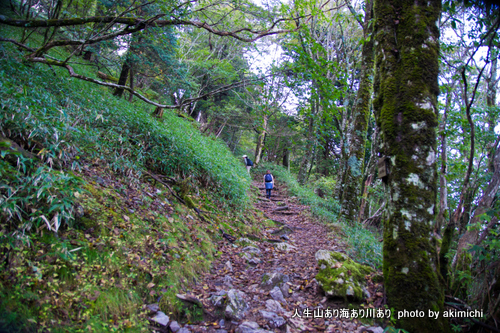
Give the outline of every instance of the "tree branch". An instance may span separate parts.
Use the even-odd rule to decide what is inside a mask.
[[[161,14],[147,20],[131,17],[99,16],[80,18],[74,18],[51,20],[23,20],[13,19],[0,15],[0,24],[25,28],[52,27],[75,26],[91,23],[111,23],[128,25],[125,29],[120,30],[120,34],[114,33],[99,38],[93,39],[96,42],[145,29],[148,27],[163,27],[175,25],[178,26],[192,26],[204,29],[213,34],[221,36],[229,36],[244,42],[252,42],[266,36],[296,31],[299,27],[294,29],[280,30],[273,30],[278,23],[291,20],[293,18],[281,18],[273,22],[269,28],[264,30],[255,30],[248,28],[243,28],[232,31],[221,31],[216,29],[211,25],[204,22],[197,21],[176,19],[166,20],[158,20],[158,18],[167,15]],[[53,46],[74,45],[83,43],[83,41],[65,41],[60,40]],[[243,32],[247,32],[255,36],[249,39],[238,34]],[[132,29],[127,28],[135,25],[136,28]],[[62,43],[67,42],[67,44]]]
[[[346,4],[351,13],[357,21],[361,27],[363,29],[364,29],[364,25],[359,16],[356,12],[352,6],[350,2],[350,0],[346,0]]]

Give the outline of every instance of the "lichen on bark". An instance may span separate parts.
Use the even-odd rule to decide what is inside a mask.
[[[349,148],[349,154],[341,200],[341,219],[350,223],[354,223],[357,219],[361,196],[362,178],[364,165],[366,136],[370,112],[370,103],[373,84],[373,40],[371,37],[373,26],[371,23],[372,15],[373,0],[366,0],[364,28],[363,26],[364,42],[362,48],[361,75],[359,87],[353,109],[352,121],[347,139]]]
[[[437,195],[436,143],[438,81],[439,29],[437,25],[441,10],[441,0],[424,1],[404,0],[375,0],[375,56],[376,72],[374,84],[374,106],[375,116],[382,138],[379,154],[390,158],[390,171],[385,183],[388,204],[383,216],[384,230],[384,277],[388,303],[397,311],[404,310],[443,311],[444,296],[439,273],[435,239],[431,232],[434,219]],[[410,332],[449,332],[448,324],[444,318],[435,319],[426,318],[401,318],[397,324]]]

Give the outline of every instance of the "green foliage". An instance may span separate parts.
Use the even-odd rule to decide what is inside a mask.
[[[2,225],[0,236],[0,331],[67,330],[81,333],[90,329],[101,332],[116,331],[133,332],[145,330],[148,324],[142,305],[160,300],[161,309],[176,316],[183,313],[194,318],[199,314],[182,310],[175,296],[187,282],[208,267],[214,251],[213,239],[219,239],[219,224],[231,235],[255,229],[255,224],[248,225],[231,215],[246,206],[250,179],[239,159],[235,159],[223,142],[210,136],[201,136],[197,125],[179,117],[175,112],[167,111],[161,120],[152,117],[150,107],[141,102],[130,103],[112,96],[109,90],[86,82],[68,78],[64,70],[19,62],[19,53],[12,47],[0,43],[0,134],[19,144],[21,151],[6,150],[8,144],[3,143],[0,152],[0,218]],[[208,217],[216,226],[195,220],[184,206],[171,207],[172,196],[168,198],[158,189],[148,189],[146,171],[169,176],[186,182],[185,196],[201,209],[214,213]],[[161,193],[153,198],[145,195],[139,199],[144,207],[134,213],[125,209],[131,188],[139,188],[146,193]],[[99,172],[121,179],[122,183],[99,185]],[[75,66],[77,70],[89,76],[96,75],[85,66]],[[161,198],[162,214],[153,210],[153,200],[159,208],[157,196]],[[74,218],[76,207],[82,211]]]
[[[45,165],[39,166],[32,160],[17,155],[17,167],[13,166],[5,160],[8,155],[0,161],[0,178],[7,181],[0,185],[0,220],[8,222],[8,229],[24,236],[25,232],[33,227],[39,227],[45,224],[48,229],[57,232],[61,225],[69,225],[73,219],[74,201],[81,191],[82,179],[69,172],[54,170]]]
[[[345,240],[350,246],[347,251],[347,253],[361,263],[370,265],[376,268],[382,268],[382,245],[383,243],[378,240],[382,237],[378,232],[367,229],[361,224],[357,223],[350,224],[345,222],[342,226],[342,230],[347,239]]]
[[[10,54],[0,59],[1,102],[0,125],[4,134],[8,130],[8,136],[27,138],[26,146],[30,147],[41,156],[44,161],[66,165],[78,168],[82,161],[108,164],[113,170],[124,174],[140,176],[145,169],[175,177],[191,175],[197,184],[212,189],[215,199],[240,208],[246,203],[246,193],[250,180],[244,169],[228,150],[223,143],[217,140],[203,137],[195,126],[178,117],[174,112],[165,112],[163,120],[158,120],[150,116],[148,107],[142,103],[132,104],[110,96],[105,88],[95,86],[85,82],[59,78],[67,74],[55,68],[56,77],[50,69],[40,66],[27,67],[15,60],[16,52],[10,48],[4,48],[2,52]],[[33,78],[23,85],[19,84],[21,76]]]
[[[0,293],[6,302],[0,302],[0,331],[24,331],[31,327],[56,329],[64,327],[74,332],[87,331],[89,326],[100,332],[116,331],[137,332],[147,327],[146,313],[142,309],[144,303],[154,302],[160,297],[162,310],[176,314],[183,313],[182,307],[175,299],[182,285],[198,273],[207,269],[215,249],[211,238],[218,232],[211,225],[188,218],[182,206],[175,210],[184,213],[174,214],[174,207],[169,209],[171,216],[150,211],[148,203],[134,214],[123,215],[122,209],[126,204],[126,195],[98,185],[87,185],[78,200],[85,210],[85,216],[77,219],[75,224],[78,229],[61,230],[58,237],[48,232],[32,235],[29,248],[17,239],[6,235],[0,236]],[[150,187],[145,187],[144,191],[151,191]]]
[[[333,177],[320,177],[313,183],[315,190],[316,188],[319,192],[320,190],[323,195],[322,196],[329,198],[333,198],[336,184],[336,179]]]

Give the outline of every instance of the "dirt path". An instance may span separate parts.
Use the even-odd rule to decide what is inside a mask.
[[[224,291],[236,289],[244,293],[243,298],[248,306],[241,317],[223,320],[215,319],[202,325],[193,326],[189,325],[184,326],[190,331],[219,332],[265,332],[264,330],[276,332],[363,332],[360,321],[327,315],[326,309],[341,309],[346,307],[342,301],[335,302],[326,298],[319,289],[315,279],[318,269],[314,254],[321,249],[341,251],[342,250],[325,225],[314,221],[309,217],[309,207],[299,204],[295,198],[288,197],[279,183],[270,201],[265,198],[265,190],[262,183],[253,182],[260,190],[260,196],[256,206],[268,218],[278,222],[282,226],[266,230],[268,242],[253,242],[250,249],[244,244],[239,246],[225,242],[218,248],[222,255],[214,262],[211,272],[205,275],[190,292],[201,301],[209,313],[217,313],[217,295],[222,295],[223,303],[227,296]],[[286,276],[283,284],[280,289],[283,299],[277,289],[270,291],[263,283],[266,279],[265,274],[276,273],[280,277]],[[253,327],[241,326],[244,321],[254,322]],[[219,313],[224,312],[225,303],[220,306]]]

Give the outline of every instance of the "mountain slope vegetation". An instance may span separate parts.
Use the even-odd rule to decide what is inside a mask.
[[[249,175],[220,140],[201,135],[195,123],[178,116],[174,111],[166,111],[161,120],[151,116],[152,108],[141,102],[133,103],[112,96],[106,88],[69,78],[60,69],[22,63],[15,47],[0,43],[1,145],[0,173],[2,181],[0,189],[1,241],[1,314],[0,326],[2,331],[29,331],[40,329],[85,331],[89,329],[140,331],[148,325],[143,307],[145,303],[159,299],[174,313],[180,309],[173,296],[213,259],[215,241],[224,235],[230,237],[252,232],[256,234],[254,211],[242,212],[248,205]]]

